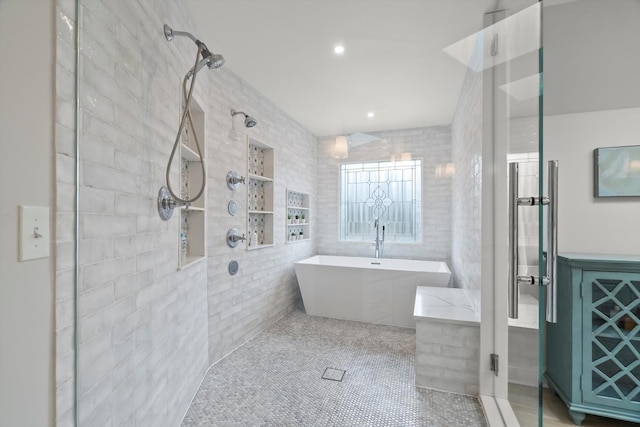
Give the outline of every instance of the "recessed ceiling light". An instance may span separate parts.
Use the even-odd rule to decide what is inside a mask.
[[[334,47],[334,52],[339,55],[343,54],[345,50],[344,46],[340,45],[338,45]]]
[[[374,112],[368,112],[367,115],[368,118],[373,118],[375,116]]]

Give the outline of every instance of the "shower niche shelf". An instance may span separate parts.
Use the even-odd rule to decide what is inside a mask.
[[[206,190],[189,206],[181,206],[180,211],[180,222],[178,234],[178,270],[181,270],[205,258],[205,243],[206,239],[205,218],[205,208]],[[191,128],[187,124],[183,132],[179,150],[180,172],[180,195],[183,199],[195,196],[200,189],[203,181],[203,177],[200,163],[201,159],[196,147]],[[191,110],[196,134],[204,157],[205,147],[205,134],[204,130],[205,118],[204,112],[194,97],[191,102]]]
[[[247,189],[247,250],[252,250],[270,247],[274,245],[274,177],[274,148],[252,138],[248,138]],[[257,236],[257,245],[252,240],[255,232]]]
[[[286,232],[285,241],[287,244],[301,242],[310,240],[310,211],[309,194],[303,192],[287,189],[286,196],[286,219],[287,223],[285,228]]]

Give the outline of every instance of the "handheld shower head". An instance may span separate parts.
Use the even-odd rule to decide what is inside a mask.
[[[208,63],[207,61],[207,66],[211,69],[216,69],[221,67],[225,62],[223,55],[219,54],[210,54],[209,59]]]
[[[214,54],[207,50],[203,50],[202,53],[203,58],[193,67],[187,72],[186,78],[190,78],[196,73],[200,71],[205,65],[210,69],[215,69],[219,68],[224,64],[225,60],[223,56],[219,54]]]
[[[225,61],[224,57],[220,54],[216,54],[211,52],[204,43],[198,40],[196,43],[201,50],[202,57],[209,69],[215,69],[219,68],[223,65]]]
[[[244,123],[245,127],[249,128],[253,127],[257,125],[257,120],[253,117],[241,111],[237,111],[233,109],[231,109],[231,113],[232,117],[234,117],[239,114],[241,114],[245,116]]]
[[[177,135],[169,159],[165,173],[166,186],[162,187],[158,195],[158,210],[162,220],[167,220],[171,217],[174,207],[178,205],[188,206],[199,198],[204,193],[206,178],[206,170],[199,142],[190,107],[197,74],[205,65],[210,69],[217,69],[223,65],[224,59],[222,55],[212,53],[203,43],[187,32],[175,31],[165,23],[163,30],[166,40],[171,42],[176,35],[189,37],[198,47],[194,61],[195,65],[187,72],[183,81],[184,104]],[[183,198],[173,191],[170,179],[170,172],[176,150],[180,143],[186,125],[190,126],[197,151],[200,157],[199,162],[201,170],[201,187],[195,196]],[[191,84],[187,90],[187,82],[191,77]]]
[[[210,69],[216,69],[221,67],[225,61],[224,57],[220,54],[216,54],[211,52],[204,43],[199,40],[189,32],[173,30],[171,27],[166,24],[164,26],[164,34],[167,41],[172,41],[175,36],[185,36],[191,39],[201,49],[202,59],[200,62],[187,73],[187,77],[190,77],[201,69],[205,65]]]

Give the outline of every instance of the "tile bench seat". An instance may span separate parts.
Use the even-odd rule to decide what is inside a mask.
[[[464,290],[457,288],[441,288],[418,286],[416,292],[414,315],[416,326],[416,358],[415,362],[416,386],[469,395],[478,395],[479,369],[480,313],[475,311]]]

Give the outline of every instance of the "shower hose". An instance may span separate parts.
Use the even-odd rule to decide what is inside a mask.
[[[168,191],[175,200],[183,205],[189,205],[200,197],[204,191],[206,179],[205,170],[204,159],[195,129],[191,113],[190,106],[193,90],[195,86],[196,76],[198,71],[197,67],[199,58],[202,51],[202,46],[199,46],[191,79],[191,84],[187,93],[187,81],[192,73],[187,73],[183,81],[183,95],[185,99],[185,106],[182,115],[179,128],[168,162],[166,170],[166,179]],[[181,138],[187,119],[188,119],[199,157],[202,173],[202,185],[196,196],[189,198],[188,196],[184,199],[180,197],[173,191],[170,180],[170,172],[173,159],[180,142]]]

